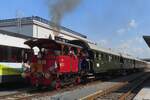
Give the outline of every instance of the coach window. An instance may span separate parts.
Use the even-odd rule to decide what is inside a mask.
[[[113,60],[115,61],[116,60],[116,56],[113,55]]]
[[[117,62],[118,57],[116,56],[115,57]]]
[[[22,50],[24,49],[19,48],[4,46],[0,46],[1,55],[0,56],[0,61],[3,62],[21,62],[22,60]]]
[[[88,58],[92,60],[96,59],[96,52],[94,52],[90,50],[86,52],[88,52]]]
[[[118,59],[118,58],[119,57],[115,56],[117,62]]]
[[[99,60],[101,60],[101,52],[99,55]]]
[[[104,54],[104,58],[106,62],[107,60],[107,54]]]
[[[108,58],[108,54],[105,54],[105,55],[106,60],[110,59]]]
[[[104,58],[104,54],[102,52],[101,54],[101,60],[105,59]]]
[[[96,58],[96,52],[94,52],[94,61]]]
[[[103,60],[106,60],[106,56],[104,52],[103,55]]]
[[[99,54],[100,53],[96,52],[96,59],[99,60]]]
[[[125,59],[125,63],[127,63],[127,59]]]
[[[115,57],[115,62],[117,60],[117,56],[113,56]]]
[[[127,64],[129,62],[128,58],[127,60]]]
[[[109,62],[113,61],[112,60],[112,55],[109,55]]]
[[[117,61],[119,61],[119,57],[117,55]]]

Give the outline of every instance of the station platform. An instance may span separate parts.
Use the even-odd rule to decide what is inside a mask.
[[[143,87],[145,88],[141,89],[139,93],[135,96],[133,100],[150,100],[150,87]]]
[[[150,100],[150,80],[149,78],[146,82],[145,81],[143,85],[140,90],[139,92],[138,90],[138,92],[134,98],[133,100]],[[149,68],[147,71],[148,72],[150,72]]]

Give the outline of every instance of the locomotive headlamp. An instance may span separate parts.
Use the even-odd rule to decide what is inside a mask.
[[[41,52],[44,52],[46,50],[43,48],[42,47]]]
[[[58,69],[58,66],[56,60],[54,65],[56,69],[57,67]]]
[[[40,51],[38,47],[33,47],[34,55],[38,55],[39,51]]]
[[[100,67],[100,64],[99,63],[95,64],[98,66],[96,67]]]
[[[49,79],[51,75],[50,73],[45,73],[45,75],[44,75],[46,79]]]

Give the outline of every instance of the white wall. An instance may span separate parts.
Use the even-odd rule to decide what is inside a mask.
[[[33,31],[34,35],[33,36],[35,37],[46,38],[50,37],[49,36],[50,33],[52,37],[54,40],[55,32],[52,30],[50,29],[53,29],[51,26],[41,22],[35,20],[33,21],[34,23],[33,28],[34,26]],[[85,39],[81,37],[73,34],[69,32],[65,31],[61,29],[60,31],[63,33],[66,33],[64,34],[59,34],[60,37],[70,40],[79,39]]]
[[[52,31],[48,29],[41,27],[37,25],[33,25],[33,37],[44,38],[49,38],[49,35],[51,35],[54,40],[54,36]]]
[[[47,28],[42,27],[37,25],[33,25],[33,35],[34,37],[43,38],[49,38],[49,35],[53,36],[52,37],[53,40],[54,38],[54,33],[55,35],[54,31],[51,30]],[[61,34],[59,34],[60,37],[70,40],[73,40],[77,38],[75,38],[67,35]]]
[[[15,47],[26,48],[30,48],[28,46],[23,43],[27,40],[25,39],[11,36],[5,34],[5,35],[0,33],[0,45],[9,46]]]
[[[49,35],[51,35],[52,39],[54,39],[55,33],[52,29],[51,31],[52,27],[47,24],[34,20],[32,21],[34,22],[28,22],[30,23],[26,22],[21,22],[24,23],[23,26],[22,24],[21,27],[21,32],[19,33],[29,36],[39,38],[49,38]],[[83,38],[79,36],[75,35],[74,34],[61,29],[60,32],[61,30],[61,34],[57,35],[59,36],[66,39],[71,40],[82,39],[80,40],[89,41],[85,38]],[[19,32],[19,28],[16,24],[16,26],[10,26],[15,24],[13,23],[8,23],[10,24],[6,24],[5,27],[1,27],[0,25],[0,29],[1,29],[12,32],[18,33]],[[25,24],[26,24],[25,26],[24,24]]]

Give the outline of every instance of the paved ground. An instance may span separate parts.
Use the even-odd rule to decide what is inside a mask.
[[[98,91],[101,91],[112,86],[113,85],[120,83],[120,82],[128,80],[130,78],[132,78],[136,76],[137,75],[133,74],[132,75],[124,77],[125,78],[120,78],[113,80],[112,80],[105,82],[101,82],[95,85],[95,84],[90,86],[86,86],[81,88],[78,88],[74,90],[68,91],[62,93],[58,93],[52,96],[50,96],[38,98],[38,100],[77,100],[81,98],[94,93]]]
[[[134,100],[150,100],[150,79],[148,82],[147,80],[143,87],[139,92],[134,98]]]
[[[120,82],[128,80],[130,77],[131,79],[136,76],[137,76],[137,74],[133,74],[128,76],[117,78],[118,79],[113,79],[109,81],[103,82],[99,82],[95,84],[89,85],[90,86],[86,85],[82,87],[76,88],[76,89],[63,92],[56,92],[58,93],[52,96],[41,97],[33,99],[34,100],[76,100],[86,96],[90,94],[92,94],[96,92],[97,91],[101,91],[112,86],[113,85],[120,83]],[[15,93],[19,91],[18,89],[20,89],[20,86],[25,86],[21,84],[17,85],[17,87],[14,87],[13,83],[11,86],[10,84],[8,88],[8,86],[1,88],[0,86],[0,96],[10,94]],[[141,75],[141,73],[138,74]]]

